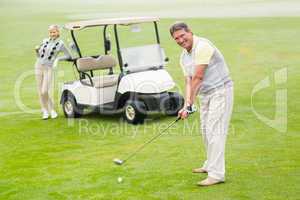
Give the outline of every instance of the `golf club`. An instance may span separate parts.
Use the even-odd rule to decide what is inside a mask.
[[[182,118],[178,117],[177,118],[177,119],[171,123],[164,129],[162,131],[155,135],[150,139],[138,148],[125,159],[124,160],[118,159],[117,158],[113,160],[114,163],[118,165],[122,165],[123,164],[139,152],[149,144],[153,141],[160,136],[174,124]]]

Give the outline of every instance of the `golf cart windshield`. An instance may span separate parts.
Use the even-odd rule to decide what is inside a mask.
[[[159,44],[151,44],[153,45],[148,45],[135,47],[123,48],[121,49],[121,53],[123,61],[123,70],[126,72],[133,72],[149,70],[162,68],[165,64],[165,55],[164,51],[160,46]]]
[[[129,73],[163,68],[167,59],[162,48],[161,49],[157,23],[160,20],[156,17],[132,17],[130,18],[121,18],[103,19],[82,21],[65,24],[65,28],[71,31],[71,35],[74,42],[75,49],[77,52],[80,58],[84,57],[75,38],[74,30],[82,30],[87,28],[103,26],[103,43],[101,40],[98,46],[104,46],[104,50],[103,54],[108,55],[115,55],[118,59],[120,70]],[[83,39],[87,44],[88,56],[97,57],[99,50],[98,48],[91,48],[90,44],[94,42],[86,42],[90,38],[94,39],[94,37],[90,37],[91,33]],[[150,37],[150,33],[155,34],[154,37]],[[117,46],[111,46],[111,43],[115,43]],[[113,38],[109,37],[114,34]],[[148,25],[152,22],[152,26]],[[119,29],[123,29],[123,31],[119,31]],[[93,76],[92,71],[91,72],[91,76]],[[111,70],[110,73],[114,73]]]

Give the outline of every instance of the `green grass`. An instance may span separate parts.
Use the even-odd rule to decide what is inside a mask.
[[[178,123],[170,131],[122,167],[116,166],[111,162],[114,157],[123,158],[164,127],[175,119],[156,115],[149,118],[144,125],[132,126],[120,120],[121,116],[103,116],[91,115],[72,121],[65,119],[59,107],[59,119],[42,121],[39,113],[24,113],[8,115],[9,113],[21,111],[15,102],[14,91],[15,83],[22,74],[33,69],[33,65],[35,61],[33,49],[47,34],[47,26],[52,23],[68,23],[67,15],[80,9],[75,4],[67,11],[57,5],[52,12],[43,8],[32,11],[22,3],[20,5],[4,1],[0,16],[1,27],[0,52],[1,75],[0,94],[1,125],[0,132],[0,199],[167,199],[222,199],[226,200],[239,199],[299,199],[300,164],[299,155],[299,111],[298,102],[300,76],[299,61],[300,50],[299,25],[300,18],[193,19],[185,19],[193,28],[194,33],[206,37],[215,43],[225,56],[235,83],[235,105],[226,150],[227,182],[213,187],[199,188],[195,184],[206,176],[192,174],[191,169],[200,165],[205,158],[201,137],[199,133],[198,113],[193,115],[188,121]],[[288,122],[286,133],[279,132],[258,120],[252,111],[250,97],[253,86],[282,67],[288,68],[288,82],[278,87],[288,91]],[[181,91],[184,87],[183,77],[178,62],[180,51],[168,34],[168,27],[176,19],[162,19],[159,25],[162,43],[170,60],[168,69]],[[255,109],[269,118],[274,118],[276,85],[255,94],[254,99]],[[39,109],[34,76],[29,76],[24,80],[21,90],[21,98],[24,104],[33,109]],[[65,63],[59,67],[59,73],[65,73],[56,80],[60,82],[73,79],[73,69]],[[91,38],[94,34],[88,31],[83,33],[80,39],[87,49],[96,47]],[[58,108],[59,91],[56,84],[55,99]],[[124,182],[120,184],[116,181],[119,176],[124,177]],[[69,37],[68,33],[62,33],[65,40]],[[153,36],[149,33],[145,33],[145,39]],[[136,43],[131,36],[127,42]],[[36,8],[43,7],[36,4]],[[91,53],[98,52],[93,49]]]

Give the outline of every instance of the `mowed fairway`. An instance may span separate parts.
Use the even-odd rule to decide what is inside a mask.
[[[204,149],[199,129],[199,113],[197,112],[186,121],[180,121],[164,135],[123,166],[115,166],[111,160],[117,157],[122,159],[137,148],[145,141],[172,122],[174,118],[157,115],[151,116],[144,125],[132,126],[123,121],[120,116],[88,115],[70,122],[64,117],[59,104],[59,85],[65,81],[74,79],[74,73],[70,64],[64,63],[59,66],[55,88],[55,102],[59,112],[59,118],[55,120],[40,121],[40,112],[28,113],[23,111],[16,99],[16,91],[24,105],[32,109],[39,109],[35,80],[33,75],[28,76],[23,80],[20,88],[16,86],[23,76],[32,71],[35,60],[33,48],[47,35],[47,25],[54,23],[63,24],[69,21],[68,17],[71,11],[65,10],[63,6],[57,6],[51,11],[41,5],[27,7],[25,3],[18,4],[5,1],[0,8],[1,33],[0,38],[0,121],[0,200],[13,199],[27,200],[40,199],[188,199],[202,200],[222,199],[226,200],[249,199],[299,199],[300,165],[299,117],[300,49],[300,17],[278,18],[246,18],[186,19],[193,29],[194,33],[209,39],[222,51],[228,63],[235,85],[235,103],[231,126],[228,137],[226,151],[227,183],[207,188],[199,188],[195,184],[206,176],[192,174],[191,169],[200,165],[205,159]],[[177,84],[179,91],[183,92],[184,81],[178,61],[181,50],[169,36],[168,27],[177,19],[162,19],[159,24],[162,43],[170,60],[167,69]],[[258,119],[252,110],[271,119],[275,118],[276,92],[280,89],[287,91],[287,125],[282,125],[286,130],[280,131],[269,126]],[[80,40],[91,54],[103,53],[99,40],[101,31],[84,31]],[[257,83],[269,76],[271,86],[254,94],[252,107],[251,104],[251,92]],[[276,86],[273,73],[281,69],[287,69],[287,81]],[[153,32],[147,32],[137,37],[149,41],[154,37]],[[133,37],[123,36],[128,43],[138,44]],[[76,3],[69,7],[75,12],[81,9]],[[64,31],[62,36],[68,44],[69,34]],[[117,182],[118,177],[124,178],[122,183]]]

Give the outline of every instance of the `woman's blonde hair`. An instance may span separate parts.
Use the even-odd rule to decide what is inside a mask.
[[[58,31],[60,31],[60,29],[59,25],[53,24],[49,26],[48,29],[49,31],[55,29]]]

